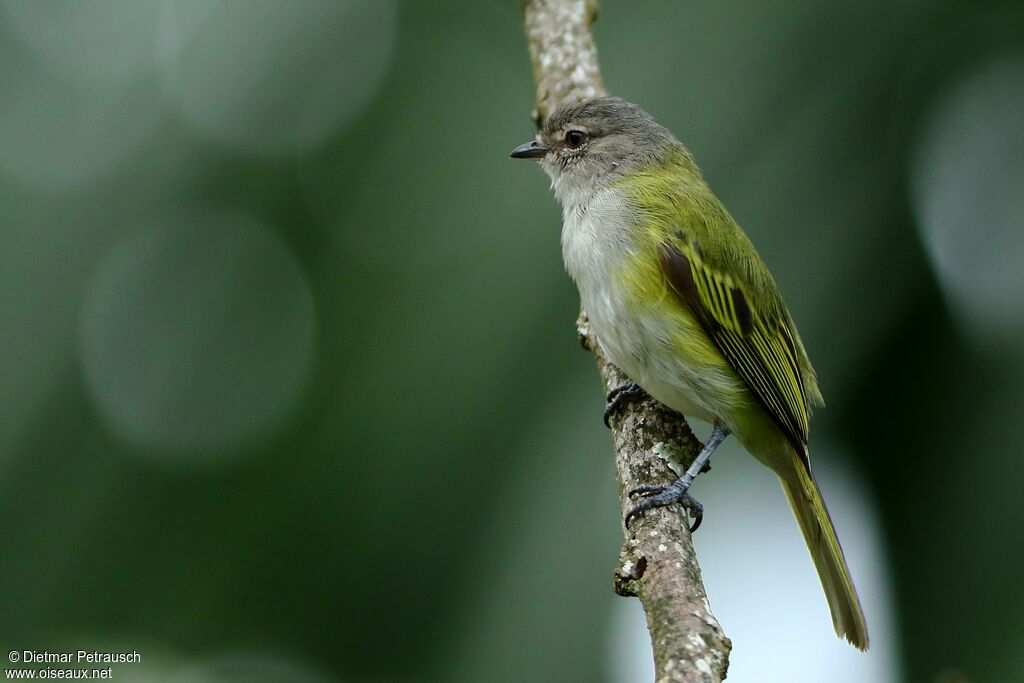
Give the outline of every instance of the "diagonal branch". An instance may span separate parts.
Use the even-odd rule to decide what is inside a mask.
[[[710,609],[684,513],[675,508],[664,508],[649,512],[629,524],[615,574],[615,590],[619,595],[639,597],[646,613],[654,654],[657,681],[714,682],[725,679],[731,644]],[[536,107],[532,116],[538,124],[560,105],[606,95],[589,26],[598,13],[595,0],[521,0],[527,37],[537,86]],[[614,421],[613,440],[623,519],[632,504],[626,492],[639,485],[672,481],[674,475],[661,455],[681,461],[686,468],[702,447],[683,418],[653,401],[648,400],[624,407],[619,421]],[[594,353],[606,392],[624,383],[626,378],[603,354],[584,312],[580,314],[578,329],[583,345]]]

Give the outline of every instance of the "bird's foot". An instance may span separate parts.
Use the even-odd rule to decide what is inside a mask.
[[[668,485],[645,485],[632,489],[629,493],[630,498],[638,495],[647,496],[626,514],[625,523],[627,527],[632,519],[641,515],[648,510],[678,503],[687,509],[693,520],[690,530],[691,533],[695,532],[701,524],[703,517],[703,506],[689,494],[688,489],[693,480],[687,481],[683,477]]]
[[[611,427],[610,420],[624,405],[631,401],[647,396],[647,394],[639,385],[634,382],[630,381],[619,386],[609,392],[606,398],[607,402],[603,415],[604,423],[607,427]]]

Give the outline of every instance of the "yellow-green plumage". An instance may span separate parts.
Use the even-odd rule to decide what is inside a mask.
[[[632,293],[632,307],[648,311],[653,303],[671,318],[690,318],[698,324],[681,324],[673,346],[684,363],[733,371],[751,394],[738,401],[722,401],[722,405],[733,405],[718,417],[728,424],[746,448],[778,475],[806,541],[828,599],[836,632],[863,650],[869,643],[862,609],[829,514],[810,470],[807,443],[812,406],[823,404],[816,376],[776,283],[744,233],[706,185],[685,150],[679,149],[665,163],[621,179],[617,184],[638,211],[642,227],[633,252],[623,265],[620,276]],[[693,293],[681,292],[663,263],[668,258],[683,256],[680,265],[689,267]],[[725,394],[735,393],[735,382],[718,387]],[[744,320],[740,308],[749,309],[749,319]],[[671,171],[686,168],[686,174]]]
[[[810,468],[807,444],[812,407],[823,404],[816,377],[780,290],[752,244],[706,184],[686,148],[637,106],[610,97],[565,107],[551,115],[537,141],[517,149],[514,156],[540,158],[563,209],[562,245],[566,266],[577,285],[599,341],[607,356],[652,396],[677,411],[720,425],[735,434],[746,449],[778,475],[809,549],[826,595],[836,632],[863,650],[869,645],[865,620],[838,538]]]
[[[686,302],[691,312],[698,316],[715,345],[796,441],[807,442],[811,405],[823,404],[815,374],[773,278],[758,256],[753,245],[703,181],[688,154],[680,147],[661,163],[624,177],[617,184],[634,206],[642,207],[642,234],[634,259],[624,270],[649,271],[648,264],[663,260],[667,251],[682,257],[689,267],[696,297]],[[740,307],[749,313],[744,320],[738,311]],[[658,273],[645,272],[646,276],[658,279]],[[672,172],[677,169],[686,169],[686,173]]]

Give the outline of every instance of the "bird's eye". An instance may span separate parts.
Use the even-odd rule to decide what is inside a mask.
[[[565,135],[565,142],[568,147],[572,149],[577,149],[587,142],[588,136],[585,132],[578,130],[568,130]]]

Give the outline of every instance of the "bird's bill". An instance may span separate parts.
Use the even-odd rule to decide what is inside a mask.
[[[534,139],[517,147],[510,153],[510,158],[537,158],[544,157],[551,149],[541,144]]]

